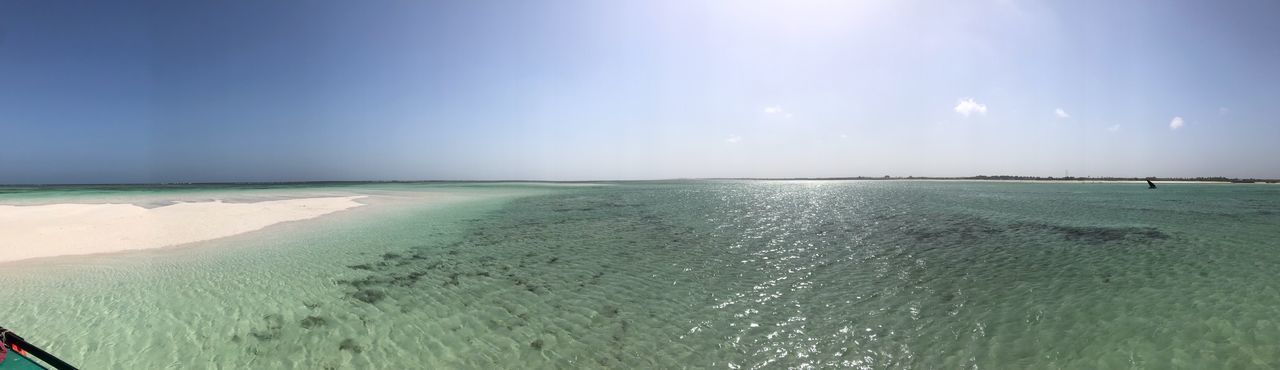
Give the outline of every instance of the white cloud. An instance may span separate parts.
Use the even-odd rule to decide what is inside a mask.
[[[1169,124],[1169,126],[1171,130],[1175,130],[1179,129],[1184,126],[1185,123],[1183,118],[1179,116],[1175,116],[1171,121]]]
[[[1064,118],[1062,119],[1068,118],[1071,116],[1061,108],[1057,108],[1054,113],[1059,118]]]
[[[840,133],[840,138],[843,139],[847,139],[848,137],[848,135],[843,133],[841,135]]]
[[[738,143],[742,141],[742,137],[736,135],[726,138],[725,140],[727,143],[734,144]]]
[[[1116,124],[1118,125],[1113,125],[1106,128],[1107,131],[1111,132],[1115,132],[1119,130],[1120,130],[1120,125]]]
[[[961,99],[955,107],[954,110],[958,113],[966,117],[970,116],[972,114],[977,113],[985,116],[988,107],[984,104],[980,104],[970,97],[966,99]]]
[[[1229,108],[1225,107],[1220,107],[1219,110],[1219,114],[1222,115],[1227,115],[1231,113],[1231,111]]]
[[[778,116],[789,119],[793,117],[793,114],[785,111],[782,107],[778,106],[771,106],[763,108],[763,112],[765,114]]]

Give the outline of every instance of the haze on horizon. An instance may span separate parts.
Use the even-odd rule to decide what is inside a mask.
[[[551,180],[722,177],[961,176],[973,175],[1227,177],[1280,178],[1280,88],[1279,2],[870,1],[363,1],[249,1],[5,1],[0,11],[0,183],[95,183],[342,180],[522,179]]]

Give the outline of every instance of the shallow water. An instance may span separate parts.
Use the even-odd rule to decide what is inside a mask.
[[[420,188],[459,194],[446,202],[387,201],[347,213],[193,246],[143,252],[19,263],[0,271],[0,300],[16,303],[0,310],[10,328],[85,367],[207,367],[211,365],[314,368],[761,367],[1231,368],[1280,366],[1280,293],[1271,281],[1280,258],[1280,186],[1168,184],[1153,192],[1134,184],[1046,184],[908,181],[706,182],[626,183],[595,187],[463,186],[344,186],[339,191],[403,196]]]

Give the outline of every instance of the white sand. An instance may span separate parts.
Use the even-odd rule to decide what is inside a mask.
[[[251,203],[225,203],[221,201],[180,203],[149,209],[131,204],[62,204],[23,206],[0,205],[0,262],[42,257],[91,254],[164,247],[225,237],[257,230],[277,223],[308,219],[363,205],[355,200],[364,196],[347,196],[266,201]]]

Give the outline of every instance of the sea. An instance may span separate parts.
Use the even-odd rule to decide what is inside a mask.
[[[582,184],[450,183],[28,187],[0,187],[0,204],[127,202],[157,207],[176,201],[216,199],[235,201],[360,194],[368,205],[311,220],[280,224],[247,234],[175,247],[99,255],[57,257],[0,264],[0,324],[80,368],[190,369],[211,368],[391,369],[676,368],[771,369],[775,368],[954,369],[1280,368],[1280,186],[1260,184],[1162,184],[1154,191],[1139,183],[1052,183],[957,181],[717,181],[713,180]]]

